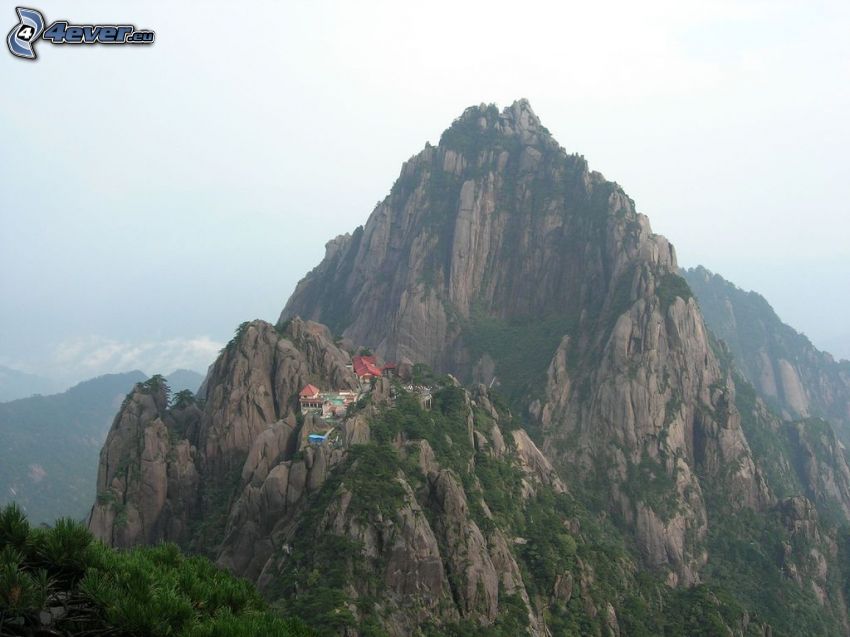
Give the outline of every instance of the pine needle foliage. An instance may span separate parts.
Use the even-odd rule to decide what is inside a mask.
[[[31,528],[23,512],[13,503],[0,511],[0,635],[19,636],[39,634],[174,637],[237,637],[252,635],[267,635],[285,637],[306,637],[313,634],[299,621],[282,619],[271,613],[263,600],[250,583],[230,576],[203,557],[186,557],[173,543],[118,552],[95,540],[82,524],[68,519],[58,520],[52,528]]]

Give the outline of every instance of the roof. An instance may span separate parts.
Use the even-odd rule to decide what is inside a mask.
[[[311,398],[316,396],[319,392],[318,388],[311,384],[307,384],[301,391],[299,395],[301,399],[302,398]]]
[[[395,369],[397,368],[397,364],[393,362],[389,362],[384,365],[384,369]]]
[[[353,356],[352,361],[354,371],[357,376],[363,376],[365,375],[380,376],[382,371],[376,366],[376,360],[374,356]]]

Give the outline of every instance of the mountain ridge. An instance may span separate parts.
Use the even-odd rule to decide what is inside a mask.
[[[821,417],[832,422],[845,445],[850,444],[850,361],[837,360],[830,354],[816,348],[807,337],[782,321],[764,297],[755,292],[742,290],[719,275],[700,266],[682,271],[699,298],[701,307],[713,331],[728,344],[743,374],[759,391],[763,398],[777,408],[786,419]]]
[[[838,635],[849,632],[842,560],[850,511],[850,472],[839,447],[814,420],[790,430],[736,371],[728,351],[707,328],[693,292],[679,273],[675,252],[621,188],[560,147],[523,99],[502,110],[486,104],[466,110],[440,138],[405,163],[388,196],[375,207],[365,225],[328,243],[325,258],[299,283],[276,324],[244,322],[211,368],[198,395],[173,402],[156,378],[136,386],[113,422],[98,472],[98,495],[88,523],[95,535],[118,547],[169,540],[214,557],[223,567],[251,579],[291,614],[310,618],[322,635],[529,635],[630,634]],[[335,422],[300,404],[299,392],[306,387],[359,393],[345,415]],[[352,356],[365,350],[399,365],[374,380],[354,376]]]
[[[378,204],[361,231],[333,242],[324,261],[301,281],[281,314],[282,320],[294,313],[316,320],[339,319],[334,330],[390,359],[407,357],[453,373],[468,381],[490,383],[495,376],[512,396],[517,415],[538,435],[545,452],[569,474],[603,464],[610,465],[612,510],[632,529],[654,567],[667,569],[671,582],[696,583],[705,560],[702,550],[685,540],[688,533],[703,537],[708,526],[698,472],[717,472],[719,457],[742,466],[729,491],[746,506],[765,509],[772,497],[752,460],[736,413],[721,413],[720,403],[733,401],[735,383],[720,369],[690,290],[679,277],[673,245],[656,233],[621,187],[591,170],[579,155],[568,155],[544,128],[525,99],[500,111],[493,106],[470,107],[441,137],[440,146],[427,148],[406,163],[388,198]],[[676,500],[681,514],[666,520],[617,486],[646,456],[655,464],[652,472],[672,478],[682,472]],[[522,399],[537,388],[538,397],[529,404]],[[609,456],[609,447],[628,451]]]
[[[145,378],[141,371],[137,370],[123,374],[106,375],[80,383],[60,394],[24,398],[0,404],[0,427],[5,443],[0,453],[0,483],[2,490],[0,503],[17,502],[35,523],[52,522],[59,517],[83,518],[94,494],[92,481],[96,474],[95,466],[98,452],[115,412],[134,383]]]
[[[52,380],[0,365],[0,403],[28,397],[33,395],[54,393],[58,388],[58,384]]]

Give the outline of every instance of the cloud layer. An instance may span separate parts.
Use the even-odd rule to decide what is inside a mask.
[[[205,336],[138,342],[123,341],[92,335],[83,337],[71,338],[60,343],[48,354],[46,364],[42,369],[49,369],[53,377],[72,383],[104,374],[121,372],[138,369],[150,375],[158,373],[167,374],[176,369],[190,369],[204,373],[224,344]]]

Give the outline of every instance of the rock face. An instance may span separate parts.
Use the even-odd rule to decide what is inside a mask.
[[[844,448],[837,439],[829,423],[818,419],[808,419],[788,425],[790,441],[795,454],[797,467],[806,495],[833,518],[843,522],[850,522],[850,470]]]
[[[232,343],[214,365],[199,395],[208,405],[198,434],[207,464],[240,467],[257,437],[271,423],[294,415],[297,407],[297,394],[306,384],[321,381],[327,386],[343,389],[357,388],[357,381],[351,370],[345,367],[351,363],[349,354],[335,346],[327,327],[308,321],[292,320],[276,329],[269,324],[257,321],[243,325]]]
[[[740,507],[765,509],[773,497],[753,461],[734,406],[734,384],[715,359],[700,312],[685,282],[678,277],[674,250],[667,240],[651,232],[650,223],[618,185],[589,170],[584,158],[564,152],[523,99],[501,112],[491,106],[471,107],[443,134],[438,147],[429,146],[405,164],[389,196],[377,206],[364,227],[329,243],[325,259],[298,284],[280,319],[297,314],[330,323],[333,329],[391,359],[406,356],[470,380],[497,381],[510,395],[536,395],[529,416],[543,434],[544,451],[570,481],[600,471],[614,512],[634,533],[651,566],[668,570],[670,583],[695,584],[705,560],[706,507],[698,474],[715,483],[722,476],[729,494]],[[672,504],[662,507],[645,494],[629,492],[637,475],[664,485]],[[726,475],[725,466],[738,466],[734,475]]]
[[[839,557],[839,547],[835,530],[820,524],[817,508],[811,501],[801,495],[784,499],[778,503],[776,510],[788,534],[787,540],[782,543],[782,564],[784,572],[803,589],[810,591],[824,607],[832,606],[845,626],[844,633],[848,621],[846,603],[843,591],[837,591],[830,587],[829,580],[831,573],[830,564],[834,564]]]
[[[617,308],[611,312],[613,327],[608,337],[582,348],[580,338],[563,342],[549,370],[546,398],[535,409],[547,440],[543,450],[564,463],[566,475],[596,474],[599,481],[609,487],[615,513],[631,528],[650,565],[669,570],[669,583],[695,584],[707,557],[702,541],[707,531],[706,485],[715,490],[722,483],[726,496],[735,506],[763,510],[774,498],[753,460],[735,408],[735,385],[716,360],[694,299],[678,296],[666,302],[666,292],[658,291],[673,274],[654,274],[651,265],[645,265],[620,282],[628,290],[622,315]],[[571,354],[577,359],[571,370],[568,362]]]
[[[837,361],[827,353],[817,350],[805,336],[781,321],[767,301],[757,293],[745,291],[701,266],[682,272],[697,296],[707,324],[728,346],[740,370],[767,402],[787,418],[821,417],[832,422],[845,445],[850,444],[850,361]]]
[[[167,387],[163,379],[155,378],[137,385],[127,398],[114,422],[101,453],[97,484],[97,500],[90,516],[89,527],[95,536],[113,546],[122,547],[154,543],[162,539],[182,536],[196,506],[199,481],[197,450],[186,440],[175,441],[175,432],[181,431],[199,420],[201,413],[195,404],[177,406],[173,409],[168,408]]]
[[[310,445],[306,434],[328,428],[312,414],[296,417],[292,405],[302,383],[354,385],[346,366],[349,356],[331,342],[324,327],[295,318],[281,332],[262,322],[244,324],[212,368],[205,386],[206,401],[182,395],[170,403],[166,383],[157,377],[135,387],[116,418],[101,456],[97,499],[88,524],[97,537],[117,548],[172,540],[191,550],[202,543],[222,567],[256,582],[269,597],[297,612],[299,602],[328,617],[354,635],[377,625],[392,637],[416,634],[422,625],[453,631],[516,622],[524,635],[547,635],[548,595],[582,598],[592,624],[614,621],[613,600],[600,602],[590,589],[574,594],[569,583],[592,571],[590,563],[574,574],[568,558],[555,560],[556,579],[525,571],[521,563],[540,549],[537,537],[517,537],[518,532],[532,533],[526,522],[508,523],[500,515],[522,520],[541,497],[561,508],[547,513],[556,525],[535,530],[544,538],[559,530],[560,541],[570,546],[591,540],[578,535],[581,524],[566,512],[566,485],[524,430],[513,429],[507,439],[502,431],[505,415],[493,405],[485,386],[468,393],[451,379],[434,388],[435,410],[424,412],[417,394],[379,378],[358,408],[335,427],[339,433],[330,443]],[[619,566],[626,581],[634,576],[635,565],[624,558]],[[335,593],[329,600],[322,595],[330,586]],[[596,605],[611,609],[599,617]],[[371,426],[382,432],[373,439]],[[339,602],[347,609],[340,618]]]
[[[633,204],[618,186],[589,170],[583,157],[565,154],[523,99],[500,113],[494,106],[471,107],[443,135],[438,147],[429,146],[405,163],[388,197],[375,208],[365,226],[328,242],[326,258],[298,284],[280,319],[298,315],[320,321],[393,361],[405,357],[443,369],[469,372],[476,363],[487,363],[475,356],[464,333],[471,319],[481,314],[507,321],[533,321],[557,316],[578,319],[583,312],[596,313],[605,302],[613,279],[637,258],[672,264],[672,249],[665,239],[651,234],[646,217],[634,213]]]
[[[493,105],[468,108],[439,141],[405,163],[398,181],[364,226],[327,244],[326,258],[297,285],[276,326],[259,321],[243,324],[211,369],[197,398],[170,405],[166,391],[152,382],[137,387],[116,418],[104,449],[90,525],[95,534],[117,547],[168,540],[213,556],[221,566],[256,582],[286,612],[303,617],[327,635],[542,635],[695,634],[708,622],[722,634],[742,635],[805,632],[817,622],[823,634],[848,634],[839,533],[830,525],[849,519],[850,475],[842,447],[813,421],[791,427],[772,412],[735,373],[722,344],[709,333],[688,284],[679,276],[674,250],[621,189],[560,148],[523,99],[500,112]],[[405,381],[378,378],[322,444],[310,444],[309,434],[328,429],[317,416],[297,413],[297,392],[308,382],[324,388],[358,388],[349,355],[363,345],[400,364]],[[777,366],[768,382],[787,388],[787,405],[811,407],[805,383],[791,364]],[[432,408],[423,408],[422,391],[430,391]],[[770,594],[794,604],[763,603]],[[671,612],[688,608],[683,624]],[[425,361],[445,376],[414,365]]]
[[[279,330],[262,320],[243,324],[213,366],[196,401],[169,407],[166,386],[161,379],[138,385],[128,397],[113,424],[101,454],[97,485],[98,497],[90,518],[90,528],[96,536],[120,548],[166,540],[186,543],[197,529],[190,528],[190,521],[214,514],[220,516],[240,475],[247,470],[255,480],[292,445],[298,391],[308,383],[317,382],[342,389],[357,387],[356,378],[346,366],[350,361],[349,354],[335,346],[325,326],[295,319]]]

